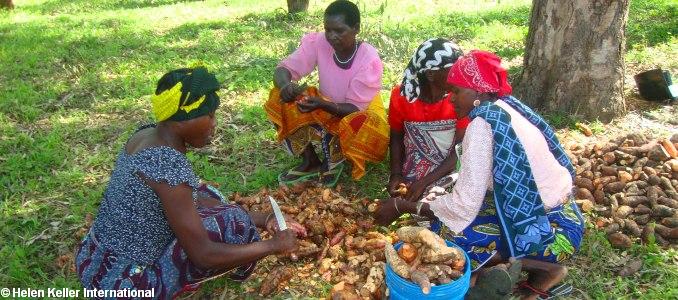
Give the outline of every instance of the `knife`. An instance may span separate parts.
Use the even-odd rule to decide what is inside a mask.
[[[283,231],[287,229],[287,227],[286,222],[282,213],[279,206],[276,201],[273,197],[269,196],[269,198],[274,215],[278,224],[278,227],[279,231]]]

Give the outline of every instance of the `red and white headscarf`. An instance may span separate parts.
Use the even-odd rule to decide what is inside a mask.
[[[498,97],[510,95],[512,91],[512,87],[508,84],[507,71],[501,65],[501,58],[490,52],[478,50],[473,50],[457,60],[449,72],[447,80],[450,84],[460,87],[472,89],[481,93],[497,93]]]

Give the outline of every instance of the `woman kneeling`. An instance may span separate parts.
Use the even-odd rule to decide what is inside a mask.
[[[169,72],[159,80],[155,94],[151,97],[154,115],[158,123],[139,128],[128,140],[119,154],[96,219],[77,251],[76,258],[77,271],[82,284],[86,289],[113,290],[155,290],[154,297],[160,299],[172,298],[184,291],[198,288],[201,282],[235,269],[230,275],[232,279],[243,280],[253,272],[256,261],[268,255],[291,252],[297,248],[297,235],[306,235],[303,226],[290,221],[290,229],[277,232],[274,218],[269,215],[247,211],[236,205],[228,203],[215,188],[201,184],[185,154],[188,146],[201,148],[210,142],[215,128],[215,113],[220,100],[215,92],[219,86],[216,78],[203,67],[193,69],[180,69]],[[256,227],[265,228],[274,233],[273,239],[261,241]]]

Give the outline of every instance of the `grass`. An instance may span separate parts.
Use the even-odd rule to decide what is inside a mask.
[[[117,152],[135,127],[151,120],[148,103],[155,80],[167,70],[202,61],[223,81],[222,97],[223,103],[218,115],[220,137],[213,146],[188,154],[197,172],[207,180],[219,183],[226,194],[253,192],[265,186],[275,186],[277,173],[297,163],[274,144],[274,133],[260,107],[271,85],[271,73],[278,61],[294,49],[303,33],[321,29],[321,11],[330,1],[313,1],[308,15],[288,16],[284,10],[284,1],[79,0],[18,0],[14,12],[0,11],[0,83],[0,259],[0,287],[80,287],[77,277],[68,266],[58,262],[58,258],[73,253],[88,215],[95,214]],[[518,74],[530,12],[530,0],[480,1],[412,1],[360,0],[363,16],[361,37],[379,49],[385,65],[383,98],[387,101],[388,89],[400,81],[402,70],[415,47],[426,37],[441,36],[455,39],[464,49],[479,48],[495,51],[512,62],[511,74]],[[675,298],[677,290],[676,252],[659,250],[654,247],[636,247],[627,252],[613,251],[600,235],[593,231],[586,238],[582,254],[572,264],[570,280],[585,295],[594,298]],[[675,1],[633,0],[630,13],[627,63],[638,68],[660,66],[675,73],[678,68],[677,7]],[[383,185],[386,181],[387,164],[369,165],[368,175],[359,182],[344,181],[349,192],[373,198],[384,197]],[[614,275],[617,266],[608,259],[611,255],[643,258],[646,264],[645,270],[633,278],[619,278]],[[222,280],[211,283],[202,293],[219,292],[226,283]],[[564,127],[574,124],[569,115],[549,118]]]

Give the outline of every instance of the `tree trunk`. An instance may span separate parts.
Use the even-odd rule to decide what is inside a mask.
[[[0,8],[2,8],[13,9],[14,7],[12,0],[0,0]]]
[[[294,13],[305,12],[307,11],[309,4],[309,0],[287,0],[288,8],[288,12],[292,14]]]
[[[529,105],[538,109],[578,115],[590,120],[597,119],[605,122],[626,112],[623,96],[625,35],[624,31],[628,16],[629,0],[533,0],[532,13],[526,47],[523,72],[519,79],[516,94]]]

